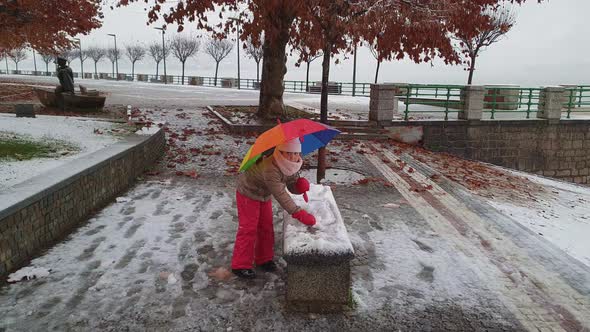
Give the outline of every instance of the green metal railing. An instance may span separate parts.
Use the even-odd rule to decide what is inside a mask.
[[[496,113],[521,113],[526,114],[526,118],[529,119],[532,112],[538,112],[540,94],[542,89],[538,88],[503,87],[502,87],[485,87],[484,102],[484,113],[490,113],[490,119],[495,119]]]
[[[403,104],[403,120],[409,120],[411,114],[443,115],[445,120],[449,119],[450,114],[459,113],[463,108],[462,92],[465,86],[460,85],[414,84],[397,84],[396,96]],[[489,119],[495,119],[497,114],[506,113],[516,115],[521,114],[528,119],[539,110],[542,88],[527,88],[507,86],[484,86],[484,114],[489,114]],[[94,73],[86,72],[83,77],[98,79],[163,83],[165,79],[168,84],[179,84],[256,90],[260,89],[260,82],[254,79],[246,79],[203,77],[196,76],[160,75],[137,74],[133,75],[120,72],[118,76],[113,73]],[[575,113],[590,112],[590,85],[567,86],[563,95],[563,107],[562,116],[569,119]],[[369,97],[371,83],[330,82],[328,86],[328,93],[332,95],[351,95]],[[321,82],[285,80],[283,84],[286,92],[320,94],[322,89]],[[31,75],[38,76],[55,76],[56,72],[16,70],[9,70],[9,74]],[[74,77],[82,77],[81,73],[74,73]],[[6,70],[0,69],[0,74],[7,74]]]
[[[449,113],[458,113],[463,107],[461,96],[464,86],[458,85],[437,85],[415,84],[400,85],[396,94],[401,95],[400,100],[405,103],[404,116],[404,120],[407,121],[410,113],[444,113],[444,119],[448,120]],[[422,108],[416,109],[411,105],[425,105],[439,107],[441,110],[426,109]]]
[[[571,113],[584,112],[590,113],[590,85],[581,85],[567,88],[564,94],[564,101],[563,106],[565,109],[566,118],[569,119],[571,118]]]

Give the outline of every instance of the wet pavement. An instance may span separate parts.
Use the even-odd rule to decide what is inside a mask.
[[[328,159],[331,166],[363,174],[364,180],[350,176],[331,185],[356,253],[352,268],[354,308],[340,315],[295,314],[285,311],[285,263],[280,257],[282,243],[280,210],[274,203],[277,258],[280,268],[276,273],[259,272],[258,278],[252,281],[239,280],[228,272],[237,224],[235,201],[236,164],[253,141],[251,137],[225,135],[219,122],[200,107],[152,107],[141,108],[142,115],[156,121],[165,121],[169,150],[160,163],[119,199],[94,215],[68,238],[31,262],[33,266],[52,270],[47,277],[6,285],[0,288],[0,331],[81,331],[94,330],[117,331],[252,331],[273,330],[336,331],[442,331],[587,331],[590,327],[590,269],[537,235],[524,228],[457,184],[442,177],[437,181],[432,180],[437,173],[427,165],[398,151],[395,146],[373,142],[332,142]],[[316,164],[312,155],[306,158],[308,167]],[[399,167],[402,162],[413,167]]]

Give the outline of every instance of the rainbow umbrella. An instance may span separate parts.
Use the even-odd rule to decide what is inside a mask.
[[[324,146],[335,136],[341,131],[327,125],[306,119],[298,119],[284,123],[279,122],[278,125],[262,133],[248,151],[242,162],[239,170],[244,171],[251,167],[261,156],[264,152],[280,144],[299,137],[302,145],[302,156]]]

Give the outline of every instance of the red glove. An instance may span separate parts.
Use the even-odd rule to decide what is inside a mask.
[[[303,197],[306,203],[308,202],[308,197],[306,192],[310,190],[310,185],[307,179],[301,177],[296,181],[295,186],[295,190],[299,193],[303,194]]]
[[[316,224],[316,220],[314,216],[310,214],[306,211],[302,209],[297,212],[293,214],[292,213],[292,217],[298,220],[302,223],[309,226],[312,226]]]

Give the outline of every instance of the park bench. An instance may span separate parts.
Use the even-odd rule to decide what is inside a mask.
[[[190,77],[189,85],[203,85],[204,82],[203,77]]]
[[[354,258],[354,251],[341,215],[329,186],[311,184],[308,194],[310,203],[305,203],[301,195],[291,195],[297,204],[316,216],[317,225],[309,227],[301,223],[285,211],[283,227],[283,256],[287,264],[286,298],[287,302],[287,308],[292,311],[320,313],[342,312],[351,306],[351,281],[350,260]]]
[[[340,94],[342,93],[342,89],[341,84],[340,84],[336,82],[329,82],[328,85],[328,94]],[[316,82],[316,84],[308,87],[307,90],[308,93],[321,93],[322,87],[321,82]]]
[[[236,86],[237,86],[237,80],[233,78],[221,78],[221,86],[224,88],[232,88]]]

